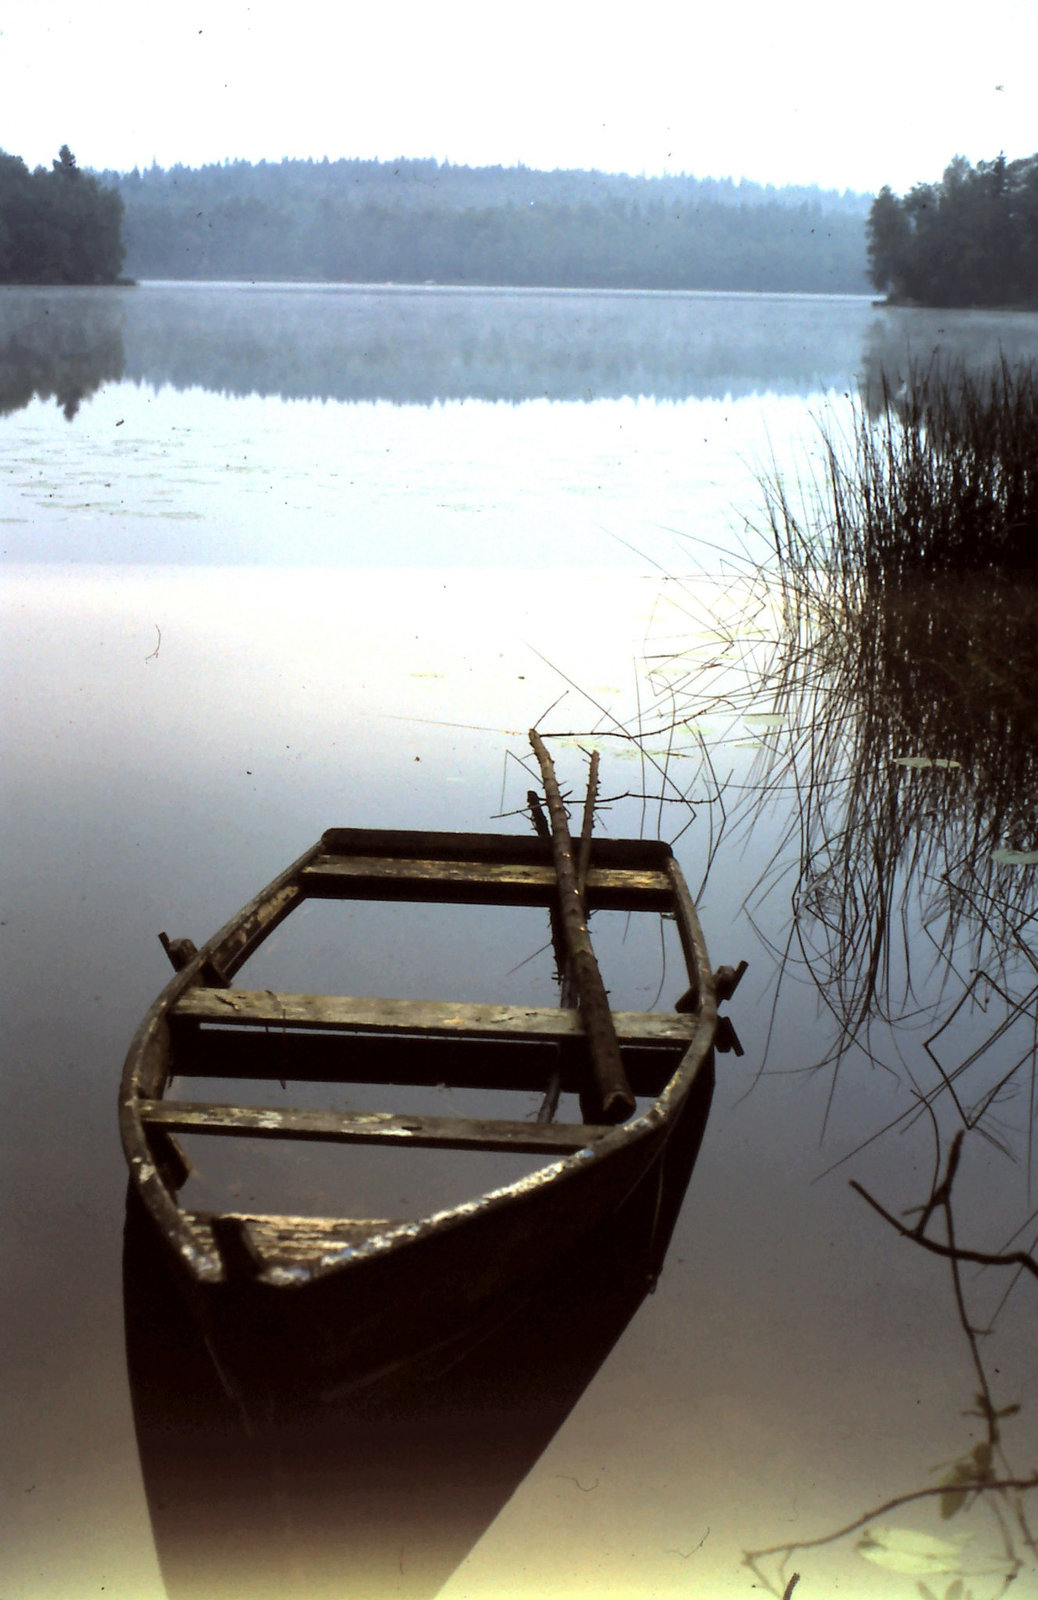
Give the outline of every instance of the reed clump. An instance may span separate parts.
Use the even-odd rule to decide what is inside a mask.
[[[855,409],[849,435],[823,433],[823,480],[797,504],[778,477],[763,483],[769,530],[776,549],[785,626],[785,658],[795,682],[805,658],[822,667],[829,692],[856,705],[872,736],[867,740],[873,760],[910,753],[950,759],[988,779],[987,792],[1030,802],[1038,772],[1038,636],[1033,622],[1038,591],[1038,368],[1011,368],[1005,361],[983,373],[932,368],[914,372],[895,394],[884,384],[880,407],[874,394]]]
[[[823,578],[830,600],[846,606],[925,578],[983,573],[997,579],[1038,571],[1038,370],[1032,366],[1014,368],[1005,361],[983,373],[938,365],[914,370],[895,393],[884,380],[855,410],[849,438],[823,433],[823,481],[814,504],[796,505],[779,480],[764,483],[770,529],[785,578],[805,580],[808,594],[818,601],[818,580]]]
[[[847,432],[823,434],[822,475],[797,499],[776,476],[763,483],[769,530],[776,549],[782,628],[766,685],[789,730],[782,781],[800,797],[787,842],[801,862],[793,898],[800,951],[840,1022],[840,1050],[879,1014],[892,1023],[915,1005],[910,947],[941,952],[940,968],[979,971],[1008,994],[1032,981],[1038,869],[1028,864],[1038,845],[1038,454],[1038,372],[1001,364],[985,373],[927,371],[858,404]],[[768,791],[779,782],[783,755],[776,749]]]

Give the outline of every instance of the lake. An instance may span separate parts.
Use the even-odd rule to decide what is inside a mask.
[[[1034,1111],[1035,953],[1033,592],[1022,585],[956,650],[988,674],[938,707],[916,640],[963,613],[963,595],[934,588],[917,630],[853,693],[838,659],[789,649],[760,479],[776,475],[809,502],[825,462],[819,424],[844,435],[884,373],[893,391],[936,351],[977,368],[1038,358],[1038,315],[885,310],[858,298],[553,293],[319,286],[146,284],[134,289],[0,291],[0,528],[3,552],[4,850],[4,1501],[0,1588],[6,1600],[290,1594],[495,1600],[780,1595],[798,1571],[797,1597],[952,1595],[961,1576],[977,1599],[1038,1585],[1035,1491],[960,1504],[934,1492],[990,1435],[976,1408],[979,1358],[1001,1421],[1000,1481],[1027,1479],[1035,1448],[1034,1277],[963,1265],[960,1280],[980,1349],[964,1333],[948,1261],[899,1236],[848,1180],[909,1226],[944,1167],[955,1131],[970,1123],[954,1191],[958,1241],[979,1252],[1035,1248],[1029,1133]],[[745,1053],[718,1055],[714,1108],[657,1290],[546,1394],[439,1374],[422,1389],[302,1431],[248,1429],[176,1322],[150,1364],[134,1349],[162,1297],[145,1258],[127,1365],[122,1259],[126,1175],[116,1127],[116,1087],[127,1043],[167,973],[157,932],[204,938],[330,825],[525,830],[534,723],[578,800],[591,747],[602,751],[602,831],[672,839],[698,901],[712,960],[750,965],[728,1009]],[[350,992],[553,1003],[551,948],[540,915],[357,917],[338,945],[315,908],[255,959],[256,987],[302,988],[313,965]],[[602,913],[591,922],[615,1005],[644,1009],[673,1000],[673,951]],[[267,1155],[231,1172],[200,1149],[193,1181],[209,1198],[286,1192],[316,1210],[328,1178],[317,1159]],[[366,1167],[397,1204],[421,1208],[462,1192],[472,1175]],[[563,1313],[523,1329],[544,1375],[561,1340]],[[788,1558],[743,1554],[803,1542]]]

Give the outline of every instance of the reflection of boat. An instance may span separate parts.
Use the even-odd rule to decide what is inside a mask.
[[[132,1185],[207,1314],[250,1329],[254,1357],[273,1349],[319,1371],[365,1363],[390,1364],[409,1348],[436,1344],[535,1276],[642,1186],[660,1177],[669,1140],[713,1055],[717,988],[691,898],[669,846],[657,842],[594,840],[583,882],[584,906],[671,914],[677,922],[691,985],[679,1012],[607,1013],[614,1053],[588,1040],[595,1032],[586,1007],[555,1010],[249,991],[230,987],[230,979],[275,927],[308,897],[546,906],[566,910],[555,840],[512,836],[332,829],[202,947],[165,941],[178,971],[146,1016],[129,1050],[121,1088],[121,1125]],[[329,1141],[344,1146],[523,1153],[541,1158],[534,1171],[465,1203],[402,1221],[191,1210],[178,1199],[188,1171],[176,1135]],[[168,1083],[205,1077],[382,1085],[460,1085],[505,1090],[546,1088],[538,1122],[226,1104],[167,1097]],[[581,1094],[582,1121],[552,1121],[559,1087]]]
[[[475,1545],[550,1443],[641,1305],[681,1204],[708,1114],[714,1079],[709,1058],[695,1080],[661,1163],[660,1182],[639,1185],[628,1200],[550,1264],[497,1325],[462,1329],[452,1349],[360,1385],[341,1370],[334,1394],[316,1394],[290,1370],[269,1362],[227,1382],[227,1342],[214,1363],[214,1341],[186,1306],[169,1252],[155,1249],[154,1230],[130,1184],[124,1258],[126,1349],[140,1461],[163,1583],[169,1600],[217,1600],[360,1595],[376,1600],[430,1600]]]

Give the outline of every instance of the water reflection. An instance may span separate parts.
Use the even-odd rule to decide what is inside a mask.
[[[67,420],[72,421],[82,403],[106,383],[122,379],[125,368],[120,297],[91,290],[8,289],[0,292],[0,413],[7,414],[28,406],[34,398],[57,401]]]
[[[674,401],[849,390],[862,380],[870,393],[883,372],[898,385],[911,360],[927,360],[935,349],[981,367],[1007,349],[1038,355],[1038,317],[1026,314],[878,309],[861,297],[638,293],[292,285],[148,284],[109,291],[10,288],[0,295],[0,401],[6,411],[54,395],[71,419],[81,399],[112,379],[229,395],[428,405],[458,399],[581,401],[641,397]]]
[[[295,1367],[257,1360],[254,1346],[227,1324],[218,1354],[189,1310],[150,1222],[128,1196],[123,1277],[127,1352],[139,1452],[167,1600],[309,1596],[432,1597],[467,1554],[541,1454],[635,1313],[660,1269],[701,1142],[713,1088],[713,1071],[703,1074],[659,1174],[650,1175],[616,1214],[540,1279],[508,1316],[458,1331],[452,1344],[416,1356],[375,1381],[360,1381],[341,1370],[334,1385],[309,1386]]]
[[[782,1594],[790,1570],[759,1563],[857,1534],[864,1558],[902,1573],[942,1572],[961,1589],[964,1575],[990,1578],[990,1593],[1004,1593],[1031,1559],[1037,1477],[1019,1457],[1026,1373],[995,1354],[994,1334],[1038,1275],[1028,1174],[1032,1167],[1035,1043],[1038,1036],[1038,828],[1038,636],[1033,625],[1038,601],[1030,543],[1001,539],[1020,482],[1030,481],[1034,438],[1026,376],[1008,391],[995,386],[986,418],[974,389],[923,422],[923,460],[898,430],[914,426],[904,405],[878,427],[879,455],[858,454],[848,472],[832,452],[821,505],[805,504],[777,484],[769,508],[778,566],[731,583],[707,649],[671,659],[636,734],[653,724],[660,776],[679,806],[694,790],[675,778],[674,755],[699,748],[698,783],[719,822],[718,861],[766,836],[768,850],[744,903],[774,961],[773,1017],[804,981],[812,987],[828,1020],[828,1040],[799,1063],[803,1074],[829,1069],[828,1119],[857,1080],[878,1068],[890,1086],[884,1114],[854,1128],[841,1157],[912,1128],[930,1131],[932,1170],[929,1185],[910,1157],[884,1193],[854,1184],[890,1230],[946,1262],[947,1316],[959,1331],[975,1397],[960,1447],[923,1485],[900,1485],[828,1533],[758,1551],[753,1570],[771,1594]],[[968,1513],[976,1560],[920,1528],[869,1529],[904,1508],[946,1519]],[[723,758],[748,741],[756,747],[751,762],[724,775]],[[1002,1158],[981,1180],[982,1153]],[[966,1263],[997,1268],[974,1280]],[[987,445],[974,450],[979,415]]]
[[[1035,846],[1033,798],[1038,787],[1038,646],[1033,623],[1038,594],[1033,585],[994,575],[920,582],[874,599],[837,628],[786,654],[769,688],[783,728],[782,748],[762,755],[762,786],[781,784],[795,797],[786,844],[796,846],[795,945],[838,1024],[838,1048],[866,1036],[870,1020],[901,1021],[918,1016],[921,986],[918,964],[939,962],[943,984],[970,973],[969,986],[993,993],[1026,972],[1027,929],[1038,908],[1038,884],[1024,862]]]
[[[846,384],[859,362],[864,329],[873,312],[861,298],[376,288],[257,285],[148,285],[86,296],[63,290],[7,291],[0,299],[0,348],[7,348],[15,404],[53,393],[46,369],[72,340],[81,363],[94,351],[97,382],[121,376],[156,387],[199,388],[225,395],[424,404],[460,399],[581,401],[642,396],[670,400],[735,397],[754,393],[801,394]],[[32,327],[32,349],[18,342],[26,325]]]
[[[840,383],[860,360],[861,336],[871,310],[863,299],[490,290],[254,288],[223,285],[196,288],[149,286],[127,305],[127,374],[152,384],[199,385],[228,394],[277,393],[284,397],[424,404],[460,399],[581,401],[638,397],[671,400],[736,397],[759,392],[802,394]]]
[[[922,1484],[891,1483],[884,1505],[866,1508],[840,1531],[866,1559],[897,1571],[995,1577],[994,1593],[1003,1593],[1030,1562],[1037,1480],[1022,1454],[1034,1417],[1019,1422],[1024,1375],[999,1356],[993,1336],[1010,1297],[1027,1299],[1027,1276],[1038,1277],[1028,1192],[1017,1176],[1031,1165],[1033,1082],[1038,1015],[1038,878],[1034,802],[1038,786],[1038,642],[1033,628],[1038,589],[999,571],[918,581],[898,591],[867,592],[854,613],[805,616],[805,596],[793,595],[796,647],[788,641],[768,689],[782,721],[782,749],[763,753],[758,773],[765,792],[783,788],[792,802],[779,854],[793,865],[784,885],[794,912],[779,959],[777,984],[807,975],[832,1021],[832,1098],[840,1092],[840,1075],[871,1065],[899,1080],[902,1090],[887,1118],[858,1131],[861,1144],[923,1121],[931,1128],[934,1169],[929,1185],[916,1174],[911,1202],[902,1185],[879,1194],[854,1184],[891,1230],[923,1250],[945,1253],[947,1318],[958,1323],[970,1375],[973,1423],[961,1430],[959,1448]],[[970,1137],[1009,1158],[981,1186],[959,1175],[976,1153]],[[970,1558],[942,1527],[953,1516],[967,1523],[974,1548]],[[767,874],[751,898],[758,908],[777,889],[777,874]],[[790,1543],[768,1553],[789,1558],[803,1549]]]
[[[939,367],[989,375],[1005,357],[1015,366],[1033,365],[1038,359],[1038,316],[1029,313],[890,307],[870,321],[863,352],[861,389],[876,417],[882,413],[886,395],[897,395],[913,374]]]

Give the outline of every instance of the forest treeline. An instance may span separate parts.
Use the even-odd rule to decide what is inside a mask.
[[[137,278],[254,279],[571,287],[865,292],[865,225],[869,197],[800,188],[786,190],[721,180],[508,168],[468,168],[426,160],[388,162],[324,160],[225,164],[102,174],[124,200],[127,270]]]
[[[56,284],[108,284],[118,281],[123,259],[122,229],[123,201],[113,185],[103,185],[92,175],[80,169],[69,147],[65,144],[49,169],[39,166],[31,173],[22,158],[0,151],[0,282]]]
[[[868,269],[872,284],[895,301],[942,307],[1001,306],[1038,307],[1038,154],[1008,163],[1004,156],[974,166],[962,156],[953,159],[939,183],[919,183],[901,199],[885,186],[871,205],[867,226]]]

